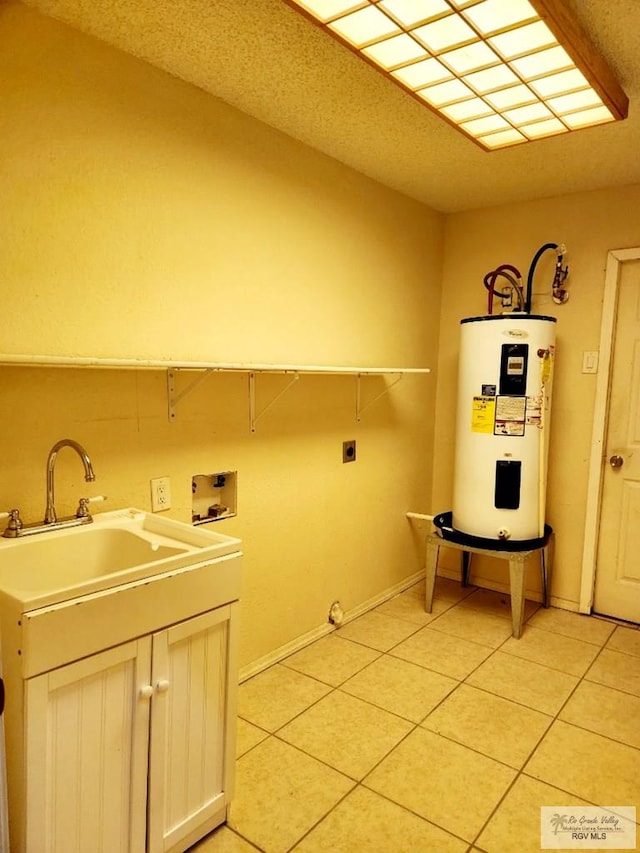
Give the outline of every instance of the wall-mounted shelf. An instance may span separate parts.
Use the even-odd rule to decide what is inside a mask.
[[[257,421],[297,382],[301,375],[337,375],[356,376],[356,421],[360,421],[363,412],[384,395],[406,374],[425,374],[431,371],[427,368],[382,368],[279,364],[216,364],[202,369],[201,374],[179,392],[176,391],[176,375],[181,371],[194,369],[191,365],[172,368],[167,371],[167,391],[170,420],[175,420],[177,404],[207,378],[214,373],[227,372],[239,372],[247,374],[248,378],[249,412],[250,430],[255,433]],[[256,405],[256,377],[261,374],[285,374],[290,377],[289,382],[258,412]],[[362,376],[384,376],[394,376],[395,380],[366,404],[362,404],[361,384]]]
[[[362,413],[393,388],[406,374],[427,374],[431,372],[429,368],[333,366],[282,364],[209,362],[200,361],[133,359],[0,354],[0,365],[7,366],[88,368],[167,370],[167,396],[169,421],[175,421],[177,404],[213,373],[242,373],[248,375],[249,412],[250,428],[254,433],[258,419],[303,375],[343,375],[356,377],[356,420],[360,421]],[[256,411],[256,377],[260,374],[288,374],[292,378],[260,411]],[[361,393],[361,379],[367,376],[393,376],[394,380],[375,397],[363,405]],[[198,376],[178,392],[176,389],[176,378],[179,372],[198,372]]]

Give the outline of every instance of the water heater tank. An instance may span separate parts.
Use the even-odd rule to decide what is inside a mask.
[[[536,540],[544,535],[550,405],[555,348],[555,318],[515,313],[465,318],[461,322],[461,328],[452,527],[463,534],[488,540],[503,541]]]

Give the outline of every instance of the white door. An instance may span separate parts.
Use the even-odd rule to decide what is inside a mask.
[[[640,622],[640,260],[626,260],[619,265],[617,313],[613,343],[607,424],[603,452],[602,492],[596,566],[596,575],[593,608],[595,612],[634,622]]]
[[[26,683],[27,825],[26,849],[35,853],[144,853],[146,841],[146,796],[150,689],[149,685],[151,641],[147,638],[128,643],[30,679]]]
[[[231,618],[237,605],[231,604],[180,623],[153,635],[152,660],[152,681],[154,689],[152,704],[149,771],[148,810],[149,819],[148,852],[153,853],[186,849],[202,834],[222,822],[233,788],[235,757],[235,708],[237,695],[235,656],[235,619]]]

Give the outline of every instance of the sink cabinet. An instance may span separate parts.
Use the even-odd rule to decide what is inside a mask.
[[[207,563],[25,613],[12,613],[9,600],[0,600],[7,690],[7,725],[11,850],[15,853],[171,853],[184,850],[225,820],[233,789],[237,682],[236,646],[240,551]]]
[[[182,850],[203,835],[202,827],[213,828],[225,819],[234,777],[235,753],[237,673],[234,633],[237,621],[234,615],[237,604],[232,604],[179,624],[154,635],[152,639],[152,684],[155,690],[152,701],[149,766],[148,853]]]
[[[30,679],[25,684],[26,778],[26,837],[22,849],[30,851],[145,851],[148,737],[151,699],[139,697],[140,686],[150,681],[151,646],[149,638],[129,643]]]

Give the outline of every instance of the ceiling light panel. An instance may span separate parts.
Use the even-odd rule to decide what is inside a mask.
[[[478,41],[478,37],[474,30],[459,16],[451,14],[439,20],[415,29],[414,34],[429,50],[436,54],[473,41]]]
[[[603,59],[597,55],[560,0],[285,0],[359,55],[486,150],[494,150],[627,117],[628,100]]]
[[[518,56],[531,54],[544,47],[549,47],[557,44],[557,40],[543,21],[538,21],[517,28],[490,38],[489,43],[506,59],[511,59]]]
[[[464,76],[465,81],[480,94],[491,92],[520,82],[520,78],[509,68],[505,64],[500,64],[485,70],[466,75]]]
[[[440,59],[458,76],[460,76],[498,63],[499,59],[491,48],[483,42],[478,41],[469,45],[441,54]]]
[[[567,132],[567,127],[558,118],[552,118],[545,121],[538,122],[528,125],[526,124],[521,126],[520,129],[528,138],[533,139],[556,135],[560,133]]]
[[[442,15],[450,13],[451,8],[446,0],[383,0],[379,4],[380,8],[386,12],[403,26],[409,28],[417,26]]]
[[[387,69],[402,65],[417,59],[427,56],[426,50],[422,47],[409,35],[404,33],[376,43],[362,50],[364,54]]]
[[[487,0],[464,10],[464,16],[484,37],[504,30],[516,24],[520,25],[537,20],[538,16],[528,0]]]
[[[537,120],[552,118],[553,114],[543,103],[539,102],[533,104],[516,108],[502,113],[505,118],[513,125],[517,127]]]
[[[566,115],[563,119],[570,129],[579,128],[605,123],[612,121],[614,118],[610,111],[605,106],[597,107],[596,108]]]
[[[353,45],[359,47],[393,34],[401,32],[400,27],[375,6],[369,5],[367,7],[338,18],[329,23],[329,27]]]
[[[367,3],[361,2],[353,2],[353,0],[305,0],[296,4],[308,12],[319,21],[324,23],[335,17],[354,11],[359,8],[367,5]]]
[[[550,107],[559,115],[584,109],[598,106],[602,106],[602,102],[596,93],[592,89],[588,89],[583,91],[573,93],[550,99],[548,102]]]
[[[439,107],[474,96],[474,93],[461,80],[454,79],[445,83],[437,84],[420,90],[416,93],[435,107]]]
[[[468,7],[484,2],[484,0],[448,0],[448,1],[452,7],[458,10],[462,10]]]
[[[432,84],[439,83],[452,78],[452,73],[435,58],[432,57],[419,62],[413,63],[393,72],[392,76],[398,80],[408,88],[413,90],[421,88]]]
[[[501,116],[497,114],[494,114],[489,116],[464,123],[462,126],[466,132],[475,137],[484,135],[488,133],[500,130],[508,130],[510,126],[508,122]]]
[[[562,47],[557,46],[512,60],[509,65],[525,80],[531,80],[537,77],[565,69],[570,69],[573,63],[566,51]]]
[[[441,108],[441,112],[456,124],[472,119],[479,118],[492,114],[492,110],[482,98],[471,98]]]
[[[577,69],[562,72],[546,76],[531,83],[531,87],[541,98],[549,98],[589,87],[589,83],[583,74]]]
[[[478,142],[488,149],[493,150],[519,144],[527,141],[527,138],[515,129],[509,129],[509,130],[496,133],[486,136],[482,136],[478,138]]]
[[[529,87],[523,84],[519,84],[505,89],[487,94],[485,99],[495,110],[500,112],[520,106],[524,106],[537,101],[536,96]]]

